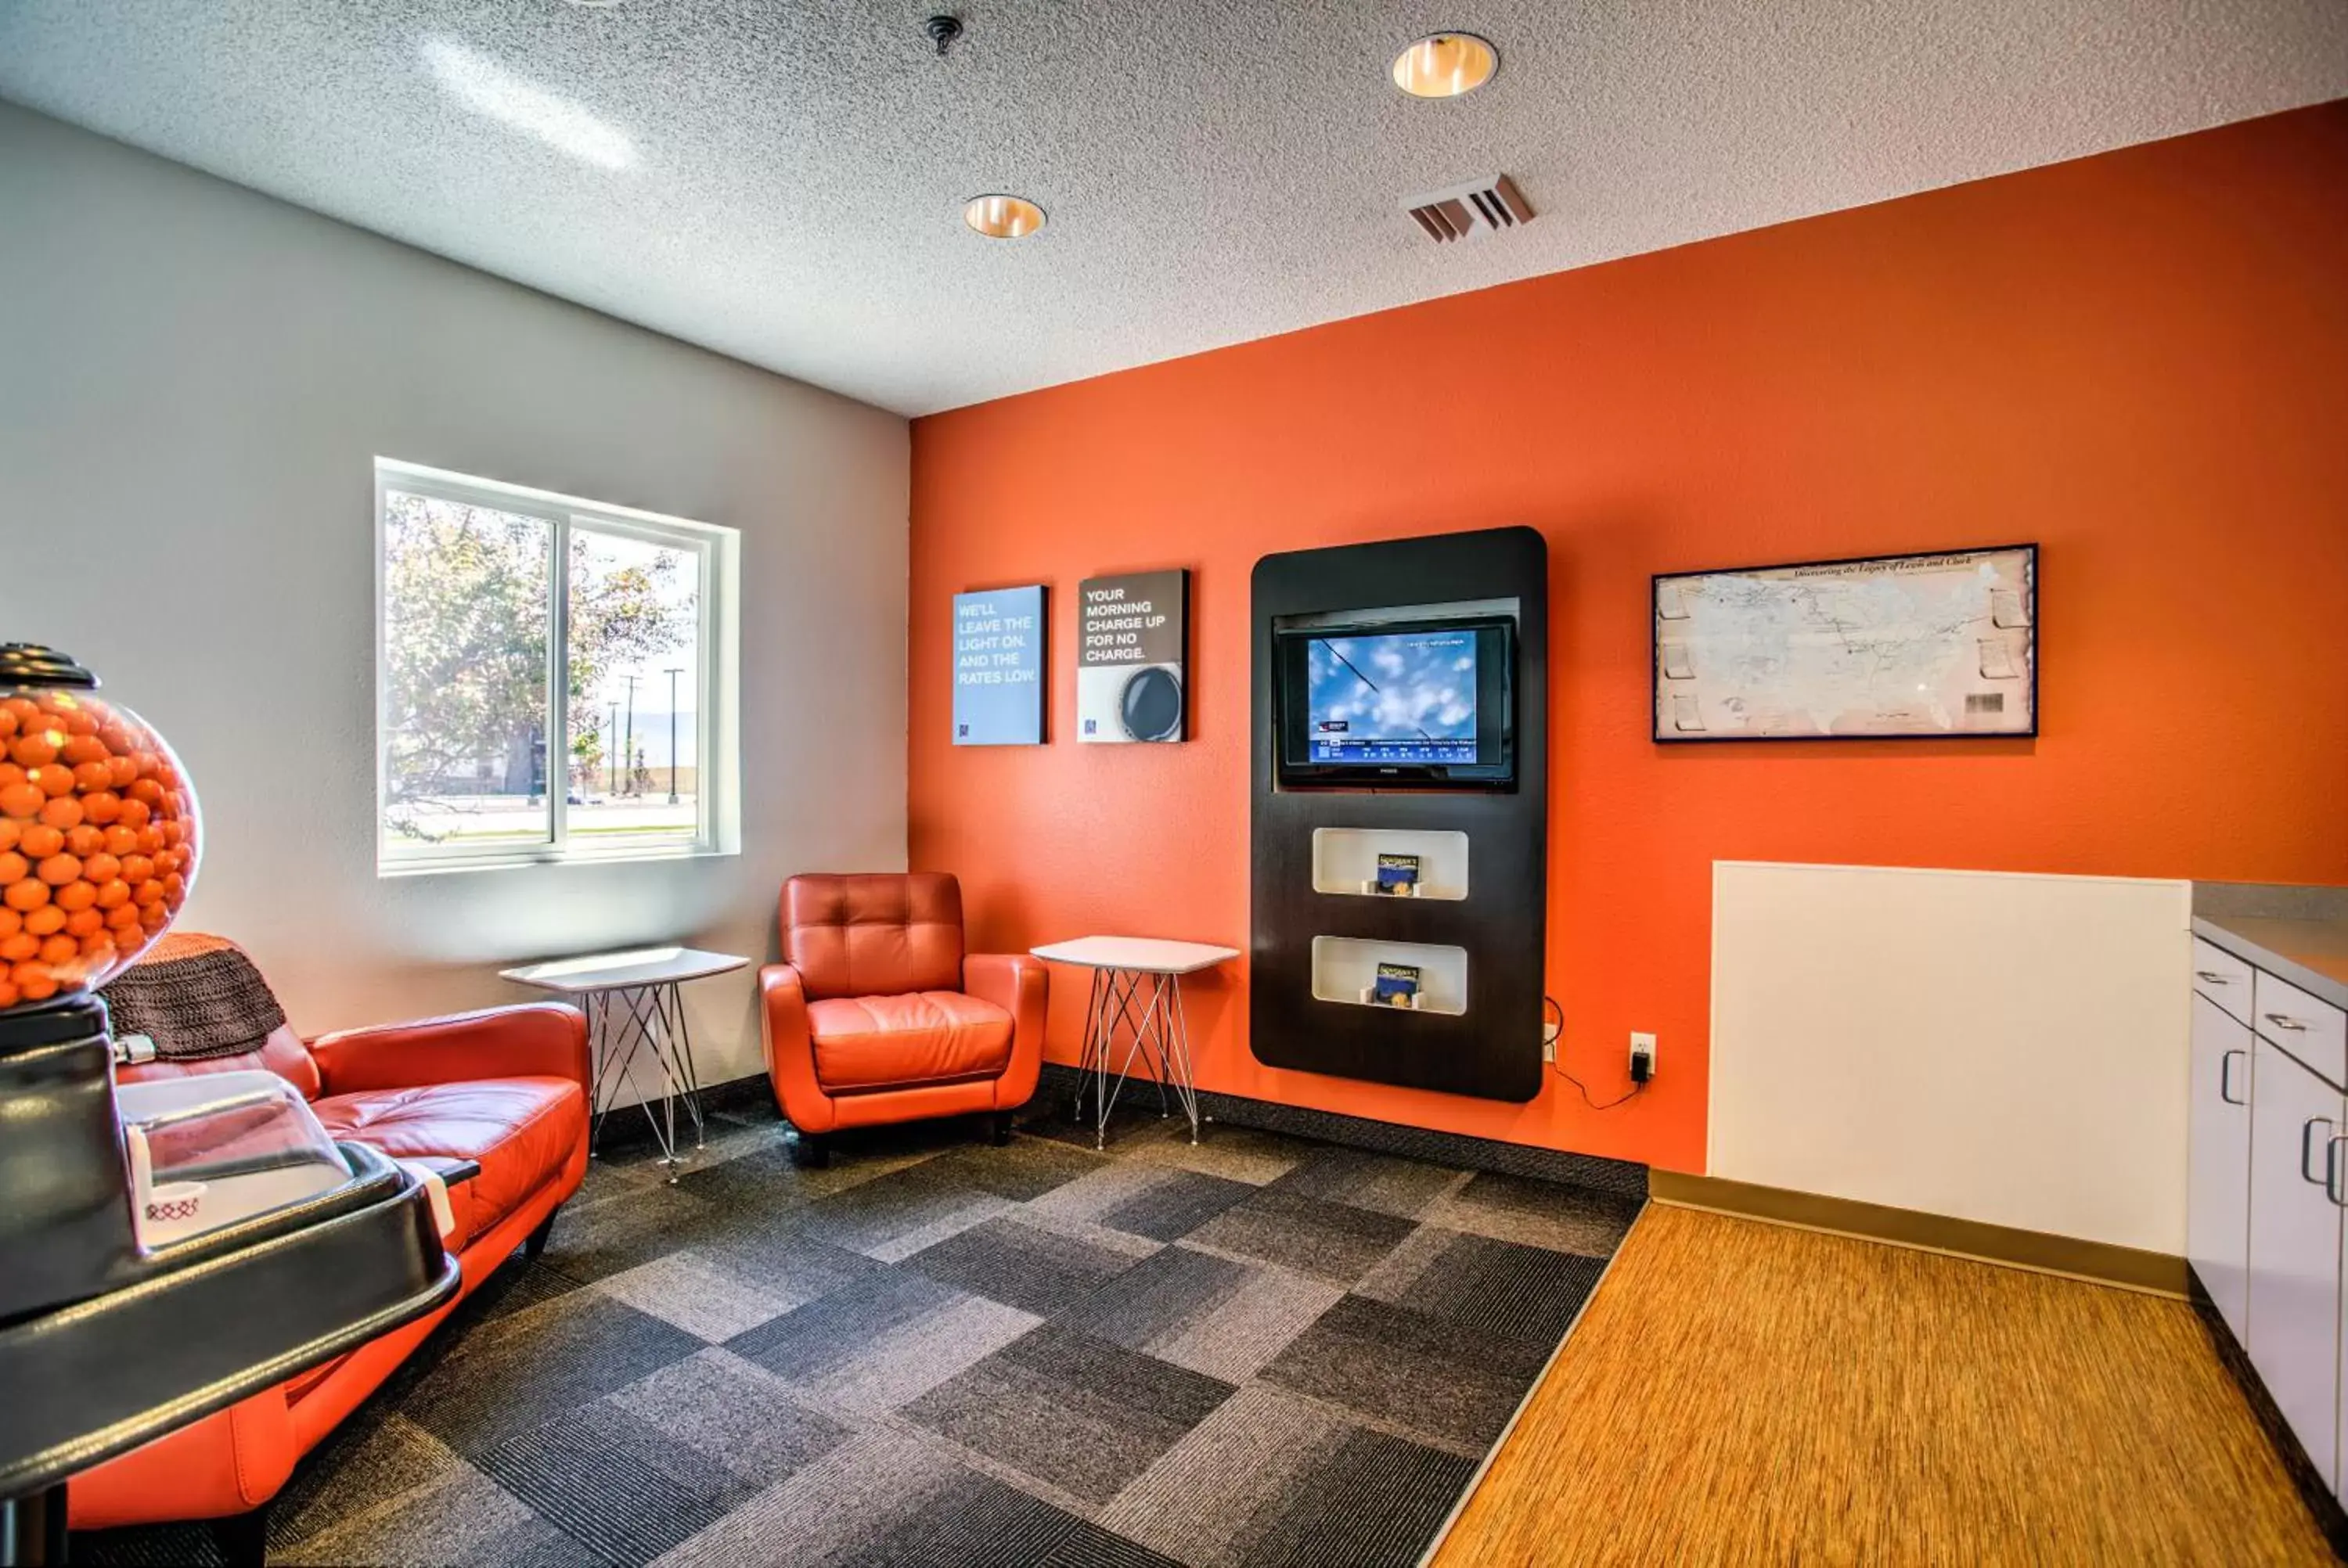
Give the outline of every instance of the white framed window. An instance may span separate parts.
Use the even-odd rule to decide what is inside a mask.
[[[739,540],[736,530],[377,458],[376,465],[377,855],[379,875],[596,859],[730,853],[739,847],[736,793],[736,605]]]

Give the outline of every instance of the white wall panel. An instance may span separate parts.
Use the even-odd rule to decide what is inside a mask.
[[[2177,1255],[2184,1250],[2189,886],[2184,881],[1723,862],[1715,865],[1712,1069],[1708,1174]]]

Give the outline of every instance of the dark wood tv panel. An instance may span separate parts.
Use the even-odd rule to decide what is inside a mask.
[[[1503,1101],[1527,1102],[1541,1088],[1546,908],[1548,565],[1545,539],[1530,528],[1510,528],[1276,554],[1257,562],[1252,587],[1251,1048],[1272,1066]],[[1422,619],[1428,610],[1457,615],[1503,610],[1514,616],[1516,782],[1509,788],[1280,787],[1276,780],[1274,630],[1385,619]],[[1364,895],[1329,873],[1340,862],[1356,863],[1380,842],[1441,844],[1445,866],[1464,864],[1464,876],[1416,898]],[[1425,1011],[1370,1005],[1348,996],[1364,968],[1391,949],[1395,962],[1424,958],[1431,978]],[[1378,835],[1465,835],[1464,863],[1456,838],[1381,841]],[[1315,830],[1324,834],[1316,886]]]

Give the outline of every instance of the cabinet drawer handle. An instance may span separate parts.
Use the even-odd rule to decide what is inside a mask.
[[[2233,983],[2231,978],[2217,972],[2203,970],[2196,970],[2196,978],[2207,984],[2223,986]]]
[[[2279,1013],[2270,1012],[2264,1015],[2268,1022],[2279,1029],[2292,1032],[2305,1032],[2309,1027],[2305,1022]]]
[[[2327,1141],[2327,1157],[2325,1188],[2326,1195],[2336,1207],[2348,1207],[2348,1197],[2344,1197],[2342,1189],[2343,1163],[2340,1158],[2340,1145],[2348,1140],[2348,1131],[2335,1133]]]
[[[2314,1129],[2320,1124],[2329,1128],[2335,1127],[2334,1120],[2325,1117],[2312,1117],[2303,1123],[2300,1173],[2303,1180],[2310,1184],[2329,1186],[2328,1175],[2320,1177],[2311,1173],[2308,1167],[2312,1156]]]
[[[2225,1051],[2221,1056],[2220,1097],[2225,1102],[2240,1106],[2249,1105],[2247,1099],[2236,1099],[2230,1092],[2230,1069],[2232,1061],[2236,1057],[2247,1057],[2249,1053],[2245,1050],[2237,1049]]]

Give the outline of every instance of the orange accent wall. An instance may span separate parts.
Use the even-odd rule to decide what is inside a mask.
[[[975,945],[1001,949],[1097,931],[1248,943],[1250,569],[1265,552],[1527,522],[1551,545],[1553,734],[1549,981],[1567,1017],[1562,1055],[1602,1102],[1623,1089],[1628,1030],[1661,1031],[1661,1073],[1645,1096],[1599,1113],[1560,1079],[1519,1107],[1268,1069],[1247,1050],[1244,966],[1189,994],[1204,1087],[1447,1130],[1702,1170],[1705,1135],[1710,863],[1735,858],[2281,881],[2348,881],[2348,107],[2342,103],[1419,305],[921,419],[913,425],[910,861],[961,874]],[[1649,741],[1649,573],[2017,541],[2042,544],[2042,738],[2030,742],[1808,743],[1659,747]],[[1176,566],[1193,568],[1192,740],[1182,745],[1080,745],[1072,723],[1076,584],[1089,574]],[[950,595],[1037,580],[1050,585],[1049,744],[1038,749],[950,745]],[[1080,975],[1056,974],[1049,1054],[1072,1060],[1084,1010]],[[1573,222],[1570,189],[1540,221]]]

